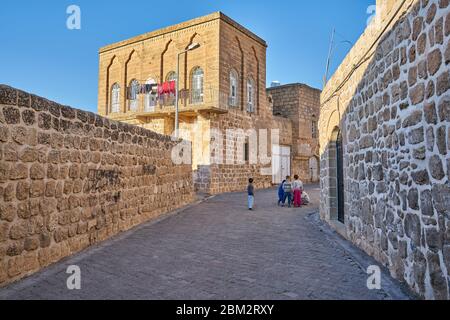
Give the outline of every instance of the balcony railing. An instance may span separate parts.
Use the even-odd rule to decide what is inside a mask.
[[[238,96],[231,97],[228,91],[222,92],[214,87],[207,87],[202,90],[179,90],[179,112],[187,115],[201,111],[209,112],[224,113],[228,112],[230,110],[235,110],[240,108],[240,100]],[[174,94],[169,94],[156,97],[156,95],[151,98],[144,95],[139,95],[139,107],[137,112],[133,112],[129,111],[126,113],[121,112],[111,113],[110,117],[114,118],[133,117],[145,118],[150,117],[158,117],[166,115],[173,115],[175,111],[175,105],[176,99]]]
[[[207,111],[208,110],[220,112],[227,112],[229,108],[235,108],[238,104],[235,98],[230,98],[228,93],[224,93],[215,88],[206,88],[202,90],[180,90],[179,95],[179,111],[181,112],[203,110]],[[158,114],[167,112],[169,113],[174,111],[176,99],[175,95],[171,94],[172,95],[162,95],[156,100],[152,100],[152,104],[145,106],[143,112],[141,112],[141,116],[151,116],[152,113]]]
[[[204,100],[204,95],[203,90],[191,90],[190,95],[190,100],[191,104],[196,105],[202,104]]]

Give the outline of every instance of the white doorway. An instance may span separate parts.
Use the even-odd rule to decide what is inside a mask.
[[[273,145],[272,148],[272,166],[273,180],[273,184],[280,184],[286,177],[291,175],[291,148],[287,146]]]

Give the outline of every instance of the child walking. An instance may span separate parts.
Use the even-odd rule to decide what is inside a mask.
[[[250,178],[252,179],[249,179],[249,184],[247,189],[248,193],[248,207],[251,212],[253,210],[254,202],[254,184],[253,186],[254,179]]]

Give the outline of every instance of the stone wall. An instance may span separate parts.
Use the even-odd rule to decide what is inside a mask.
[[[138,127],[113,121],[91,113],[73,109],[6,86],[0,86],[0,287],[33,273],[59,260],[167,212],[181,207],[191,202],[194,198],[191,166],[175,166],[171,159],[172,147],[176,144],[169,138]]]
[[[407,0],[390,3],[390,11],[374,19],[325,88],[321,98],[322,102],[320,123],[321,133],[321,181],[322,191],[321,216],[338,229],[342,228],[337,220],[339,206],[336,158],[336,142],[340,132],[342,136],[343,152],[345,230],[343,234],[390,269],[392,275],[408,284],[413,291],[428,299],[449,299],[450,245],[450,157],[450,70],[450,9],[448,0]]]
[[[318,123],[320,111],[320,97],[321,91],[303,84],[289,84],[267,89],[267,93],[270,97],[273,107],[273,113],[274,115],[286,118],[292,121],[292,154],[293,158],[292,165],[292,175],[298,174],[303,182],[317,182],[319,179],[319,169],[318,165],[319,161],[319,146]]]
[[[203,167],[205,176],[209,178],[209,185],[208,192],[212,194],[218,194],[226,192],[245,191],[248,185],[249,178],[253,178],[256,189],[264,189],[272,187],[272,163],[265,164],[260,161],[255,165],[247,161],[243,165],[236,163],[237,159],[243,159],[244,148],[238,148],[237,138],[230,139],[226,134],[227,130],[241,129],[245,132],[248,130],[255,130],[258,134],[258,141],[261,139],[260,130],[267,130],[268,138],[267,136],[268,145],[267,156],[271,156],[271,146],[270,141],[272,130],[279,130],[280,145],[292,145],[292,124],[290,120],[279,117],[273,117],[267,118],[257,117],[239,110],[236,110],[211,121],[212,128],[219,128],[223,135],[223,155],[224,159],[223,164],[213,164],[207,167]],[[226,160],[230,155],[227,145],[231,143],[235,143],[234,160],[234,164],[228,165]],[[263,155],[258,152],[258,160]],[[266,107],[266,101],[263,106]]]

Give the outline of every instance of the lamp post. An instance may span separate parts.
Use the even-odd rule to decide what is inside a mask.
[[[175,111],[175,138],[178,139],[179,137],[179,87],[180,57],[181,55],[194,50],[200,47],[200,43],[193,43],[187,47],[187,49],[179,53],[178,52],[177,61],[176,84]]]

